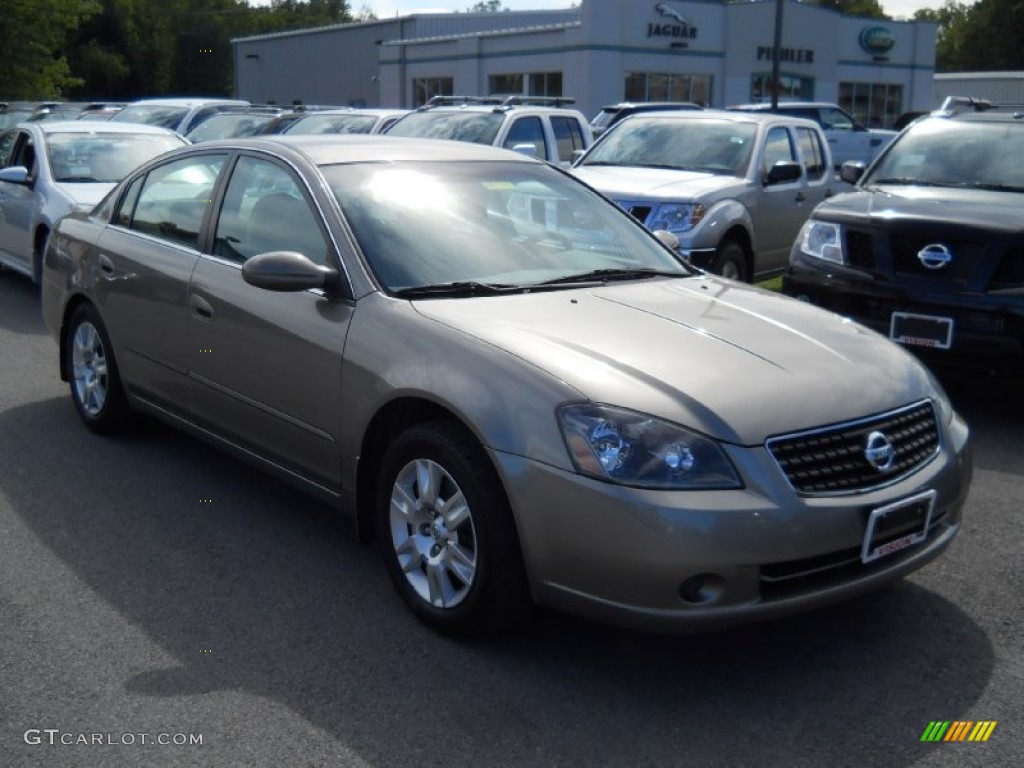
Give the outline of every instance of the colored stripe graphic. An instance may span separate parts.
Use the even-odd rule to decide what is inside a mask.
[[[991,735],[998,721],[979,721],[968,738],[969,741],[987,741]]]
[[[966,737],[968,730],[974,723],[970,721],[954,721],[949,731],[943,741],[961,741]]]
[[[930,721],[920,738],[921,742],[953,742],[974,741],[979,742],[988,740],[996,727],[998,721]]]
[[[925,730],[921,737],[921,741],[925,741],[929,742],[941,740],[946,731],[950,725],[949,721],[931,721]]]

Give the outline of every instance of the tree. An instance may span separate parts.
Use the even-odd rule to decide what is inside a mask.
[[[52,98],[63,95],[68,89],[81,81],[73,76],[64,52],[68,33],[76,28],[83,19],[99,11],[100,5],[93,0],[5,0],[3,10],[0,14],[0,49],[3,53],[3,64],[0,68],[0,96],[12,99]]]
[[[964,36],[967,29],[970,6],[953,0],[947,0],[945,5],[938,9],[919,9],[914,15],[914,20],[935,22],[939,25],[936,44],[936,72],[963,70],[965,40]]]
[[[477,13],[486,12],[498,12],[509,9],[503,8],[501,0],[482,0],[474,4],[471,8],[467,9],[467,12]]]
[[[812,0],[813,4],[832,9],[847,15],[861,16],[882,19],[890,18],[883,10],[878,0]]]

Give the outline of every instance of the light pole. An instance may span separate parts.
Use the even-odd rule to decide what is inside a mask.
[[[777,109],[779,97],[778,93],[781,85],[780,80],[780,61],[781,41],[783,21],[783,6],[784,0],[775,0],[774,36],[773,43],[773,53],[771,83],[771,107],[773,111]]]

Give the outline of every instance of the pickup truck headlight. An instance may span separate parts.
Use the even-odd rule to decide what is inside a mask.
[[[693,228],[701,221],[705,214],[705,208],[702,204],[694,203],[659,204],[654,213],[649,219],[648,229],[652,231],[663,230],[671,232],[686,232]]]
[[[846,263],[843,251],[840,225],[834,223],[810,219],[806,222],[801,233],[801,251],[805,254],[826,261],[842,265]]]
[[[720,446],[713,440],[676,425],[646,414],[610,406],[590,404],[572,404],[558,409],[558,419],[573,462],[580,473],[606,481],[645,488],[703,490],[741,488],[742,484],[736,471]]]

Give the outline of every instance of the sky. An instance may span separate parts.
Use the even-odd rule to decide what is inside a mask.
[[[448,12],[458,10],[463,11],[475,4],[475,0],[349,0],[351,9],[356,12],[365,4],[380,18],[384,18],[418,12]],[[894,18],[909,18],[920,8],[941,8],[944,4],[944,0],[880,0],[880,4],[885,12]],[[566,0],[503,0],[503,6],[511,10],[529,10],[567,8],[572,4]]]

